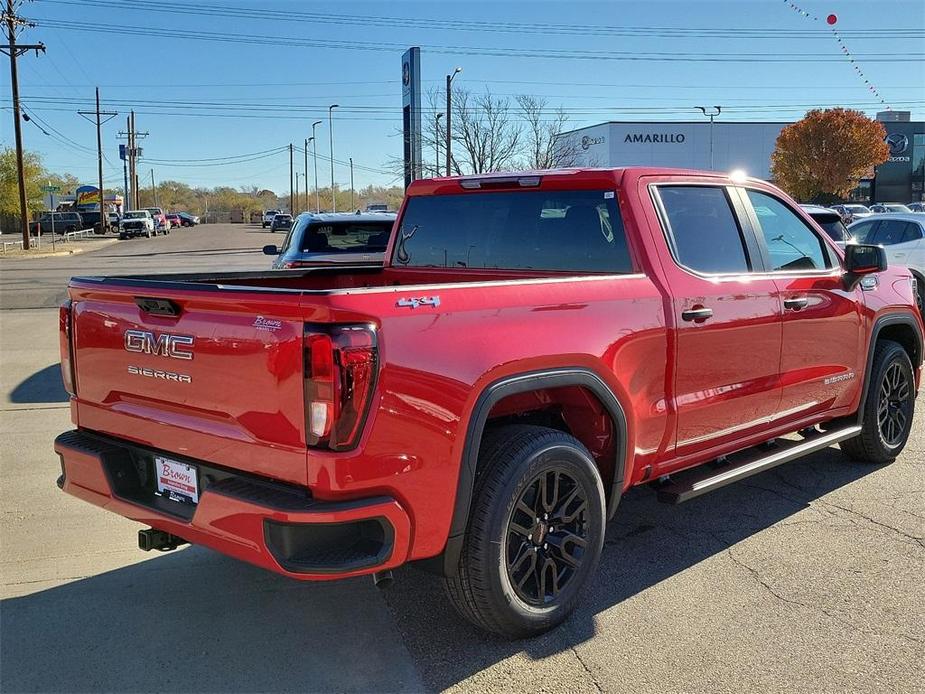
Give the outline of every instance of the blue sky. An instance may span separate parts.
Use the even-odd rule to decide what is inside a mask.
[[[894,109],[912,110],[914,119],[925,119],[925,4],[918,0],[805,1],[796,4],[811,16],[800,15],[787,0],[739,0],[732,2],[494,0],[490,2],[341,2],[200,0],[39,0],[25,3],[20,13],[39,22],[19,40],[47,44],[46,56],[25,56],[19,61],[22,102],[50,134],[25,123],[26,148],[40,152],[49,168],[95,180],[95,129],[74,111],[91,107],[94,86],[100,85],[104,107],[121,114],[104,127],[105,180],[122,183],[117,134],[134,106],[139,128],[151,134],[143,143],[146,157],[166,163],[142,164],[138,173],[203,185],[256,185],[288,193],[289,163],[286,151],[222,166],[186,161],[238,156],[301,143],[319,118],[320,153],[328,154],[327,105],[341,104],[335,115],[335,159],[356,161],[356,186],[394,181],[383,169],[386,160],[400,153],[400,58],[404,46],[421,45],[424,88],[442,86],[446,73],[458,65],[465,69],[454,84],[503,95],[534,94],[568,110],[573,127],[609,120],[693,120],[701,117],[695,106],[723,104],[723,119],[789,121],[815,104],[856,106],[873,116],[879,103],[842,51],[823,18],[837,13],[836,27],[866,77]],[[13,142],[9,108],[3,111],[1,136],[5,146]],[[350,180],[345,166],[336,167],[341,186]],[[226,36],[227,41],[205,40],[204,34]],[[327,180],[327,165],[319,162],[320,179]],[[895,33],[892,29],[918,30],[917,35]],[[4,104],[9,102],[9,83],[3,85]],[[671,60],[640,60],[643,55]],[[778,57],[794,62],[764,62]]]

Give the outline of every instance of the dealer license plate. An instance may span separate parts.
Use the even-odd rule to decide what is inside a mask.
[[[157,482],[157,493],[179,503],[198,503],[199,499],[198,479],[196,467],[163,457],[155,457],[155,466]]]

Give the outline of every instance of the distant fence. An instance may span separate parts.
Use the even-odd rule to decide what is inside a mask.
[[[80,238],[87,238],[93,233],[93,229],[82,229],[55,236],[50,233],[47,234],[48,238],[43,239],[42,235],[34,236],[30,236],[30,245],[35,248],[40,249],[44,246],[51,245],[53,248],[56,242],[67,243],[72,242]],[[22,250],[23,246],[22,237],[15,240],[10,240],[0,237],[0,252],[6,253],[8,249],[17,249]]]

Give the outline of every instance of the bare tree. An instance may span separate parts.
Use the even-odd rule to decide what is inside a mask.
[[[579,146],[575,138],[567,133],[568,117],[561,107],[551,112],[547,109],[547,100],[528,95],[521,95],[516,98],[525,125],[524,132],[523,157],[520,168],[529,169],[548,169],[575,166],[580,162]]]
[[[509,99],[496,97],[487,90],[482,94],[473,94],[463,89],[456,89],[453,95],[453,134],[454,140],[453,165],[456,174],[469,173],[477,174],[514,168],[522,138],[522,129],[513,116]]]

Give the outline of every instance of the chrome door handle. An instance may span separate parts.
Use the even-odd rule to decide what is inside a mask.
[[[800,297],[798,298],[791,298],[785,299],[783,303],[786,310],[797,311],[801,310],[807,306],[809,302],[808,298],[804,297]]]
[[[699,307],[682,311],[681,316],[684,321],[694,322],[699,321],[703,321],[713,316],[713,312],[712,309],[704,307]]]

